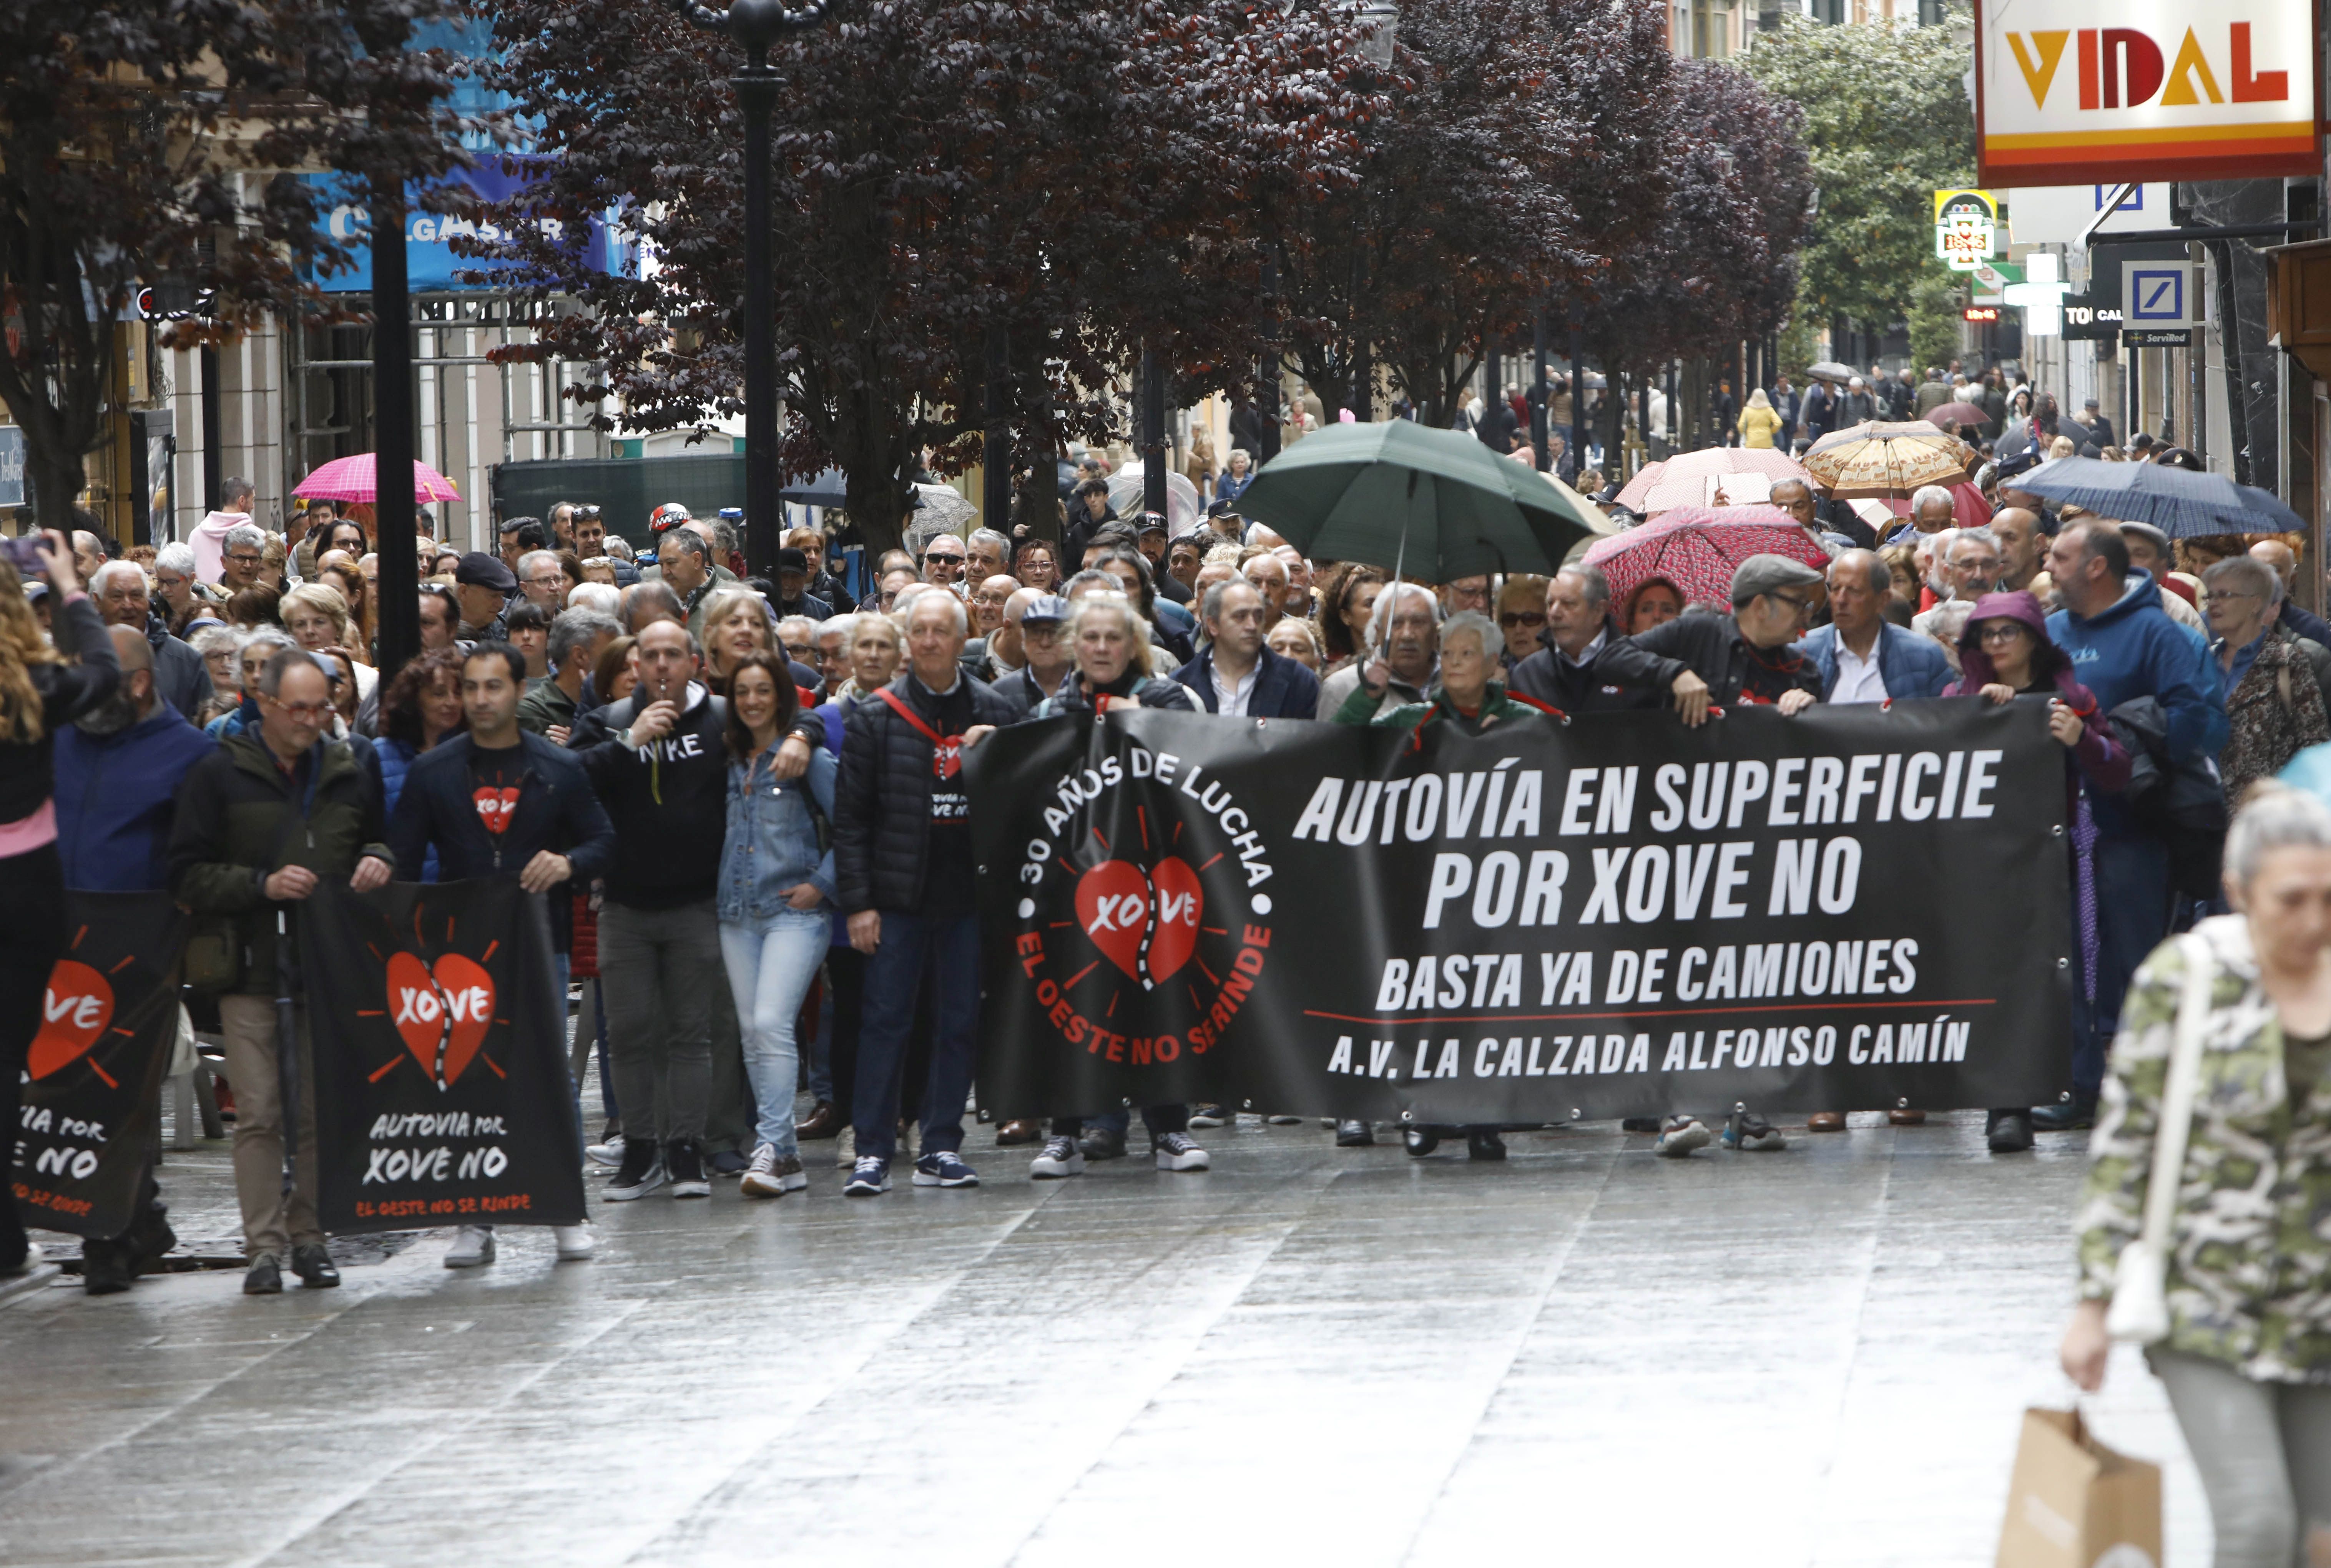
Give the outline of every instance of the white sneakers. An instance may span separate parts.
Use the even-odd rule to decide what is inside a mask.
[[[747,1168],[739,1177],[739,1193],[746,1197],[775,1198],[786,1193],[803,1191],[807,1187],[806,1176],[797,1155],[779,1159],[772,1144],[762,1143],[756,1147]]]
[[[454,1243],[442,1260],[446,1269],[467,1269],[491,1263],[496,1256],[495,1240],[492,1226],[464,1225],[458,1229]]]
[[[494,1227],[480,1225],[459,1226],[454,1241],[442,1261],[446,1269],[470,1269],[492,1263],[497,1256]],[[557,1257],[561,1261],[588,1259],[595,1251],[595,1233],[588,1224],[553,1227]]]

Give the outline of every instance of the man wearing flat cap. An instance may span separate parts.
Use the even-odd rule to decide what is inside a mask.
[[[518,580],[509,566],[493,554],[474,551],[462,555],[455,571],[455,592],[460,609],[459,640],[472,642],[501,642],[509,641],[503,616],[509,595],[518,588]]]
[[[1703,722],[1710,705],[1729,708],[1746,704],[1771,704],[1792,715],[1819,698],[1822,674],[1812,660],[1792,651],[1817,602],[1823,577],[1812,566],[1781,555],[1764,554],[1749,556],[1736,568],[1731,593],[1733,613],[1687,613],[1633,639],[1640,649],[1685,665],[1704,686],[1697,694],[1677,686],[1678,708],[1688,726]]]

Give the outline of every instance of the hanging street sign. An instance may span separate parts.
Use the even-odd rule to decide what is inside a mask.
[[[1998,253],[1998,205],[1987,190],[1938,190],[1934,193],[1936,254],[1955,271],[1973,271]]]
[[[2125,0],[2107,9],[2089,0],[1975,0],[1975,87],[1979,178],[1991,186],[2019,187],[2321,175],[2317,129],[2322,89],[2317,67],[2317,0]]]

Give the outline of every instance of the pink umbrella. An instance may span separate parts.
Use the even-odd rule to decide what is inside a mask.
[[[1674,509],[1660,519],[1598,540],[1586,553],[1585,562],[1603,571],[1614,603],[1622,603],[1648,579],[1662,578],[1675,584],[1688,602],[1727,604],[1735,568],[1751,555],[1770,553],[1788,556],[1817,569],[1826,569],[1828,555],[1789,514],[1771,507],[1750,506],[1716,509],[1698,508]]]
[[[376,454],[369,452],[332,461],[314,470],[292,489],[294,496],[302,499],[322,499],[370,503],[377,500]],[[460,500],[459,491],[452,480],[417,461],[414,464],[414,494],[416,504]]]
[[[1647,465],[1621,490],[1616,502],[1631,510],[1642,510],[1642,501],[1654,485],[1681,480],[1701,480],[1709,475],[1755,472],[1775,480],[1785,478],[1811,481],[1807,470],[1779,449],[1716,447],[1684,453],[1666,461]]]

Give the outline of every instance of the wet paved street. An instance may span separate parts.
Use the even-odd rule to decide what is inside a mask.
[[[1974,1112],[1899,1132],[1862,1116],[1848,1136],[1793,1137],[1788,1153],[1660,1160],[1613,1123],[1516,1136],[1505,1166],[1335,1147],[1318,1124],[1208,1133],[1213,1172],[1170,1177],[1127,1160],[1041,1185],[980,1126],[966,1149],[986,1185],[844,1202],[824,1144],[806,1196],[600,1205],[600,1257],[556,1265],[545,1233],[504,1231],[500,1261],[471,1274],[443,1270],[444,1231],[346,1270],[345,1288],[246,1300],[235,1272],[172,1275],[99,1301],[59,1284],[0,1306],[0,1563],[21,1564],[922,1563],[1074,1568],[1164,1553],[1209,1563],[1476,1564],[1518,1550],[1579,1564],[1698,1557],[1732,1564],[1989,1564],[2022,1407],[2069,1402],[2052,1357],[2072,1282],[2068,1216],[2080,1166],[2076,1140],[2048,1140],[2035,1157],[1991,1158]],[[2168,1463],[2172,1568],[2207,1563],[2207,1519],[2157,1387],[2125,1351],[2089,1416],[2108,1442]],[[188,1240],[234,1234],[223,1145],[171,1158],[162,1176]]]

